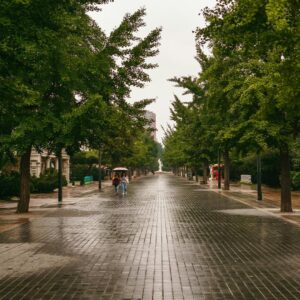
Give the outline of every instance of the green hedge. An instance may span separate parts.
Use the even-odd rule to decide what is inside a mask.
[[[12,172],[8,173],[4,173],[0,174],[0,198],[4,199],[9,197],[18,196],[20,192],[20,174],[17,172]]]
[[[78,165],[87,165],[91,166],[95,164],[98,164],[98,153],[94,151],[90,151],[86,152],[79,152],[74,154],[71,158],[71,164]]]
[[[78,181],[82,182],[84,177],[87,176],[93,176],[95,182],[96,181],[97,181],[99,177],[99,172],[98,168],[94,166],[92,167],[88,166],[90,165],[77,164],[73,164],[72,166],[71,164],[71,181]],[[105,173],[103,169],[102,175],[102,179],[104,179]]]
[[[57,187],[58,189],[58,174],[56,170],[54,169],[49,169],[43,174],[38,178],[36,177],[32,177],[31,180],[31,192],[34,193],[49,193],[53,192]],[[62,179],[63,186],[67,186],[67,181],[64,175]]]
[[[49,193],[54,191],[58,186],[58,174],[56,170],[52,169],[46,171],[40,178],[35,177],[31,177],[30,189],[32,193]],[[19,196],[20,192],[20,174],[17,172],[12,172],[8,173],[4,173],[0,174],[0,198],[4,199],[15,196]],[[63,186],[67,186],[67,181],[64,175],[63,178]]]
[[[292,188],[295,190],[300,190],[300,172],[291,172],[291,174]]]
[[[278,154],[275,152],[269,152],[262,155],[262,183],[272,187],[280,187],[280,163]],[[253,155],[237,160],[232,160],[231,165],[230,176],[231,180],[236,181],[240,180],[241,174],[247,174],[251,175],[253,184],[257,182],[257,159],[255,155]]]

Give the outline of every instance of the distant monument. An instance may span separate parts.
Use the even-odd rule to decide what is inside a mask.
[[[160,158],[158,162],[159,164],[159,172],[162,172],[162,169],[163,165],[161,161],[161,160]]]

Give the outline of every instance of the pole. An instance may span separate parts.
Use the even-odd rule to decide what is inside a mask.
[[[218,189],[221,189],[221,168],[220,164],[221,158],[221,152],[219,147],[218,152]]]
[[[262,183],[261,174],[262,176],[261,171],[261,157],[260,153],[257,153],[257,200],[261,201],[262,199]]]
[[[63,198],[62,187],[62,151],[60,148],[58,155],[58,202],[61,203],[62,203]]]
[[[99,170],[98,168],[99,173],[98,186],[99,191],[103,190],[102,189],[102,171],[101,167],[102,161],[102,148],[100,145],[99,152]]]

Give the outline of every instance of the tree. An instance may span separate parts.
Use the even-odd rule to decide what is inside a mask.
[[[239,68],[245,75],[239,90],[241,96],[237,99],[243,112],[248,112],[251,107],[251,114],[247,116],[254,123],[251,128],[255,131],[246,130],[246,136],[255,136],[255,132],[264,131],[268,134],[263,138],[263,143],[280,150],[281,160],[281,183],[282,187],[281,206],[282,211],[292,211],[290,188],[289,161],[290,144],[299,131],[299,91],[298,87],[299,67],[295,62],[299,57],[299,37],[298,33],[299,15],[294,13],[299,9],[299,2],[287,1],[272,2],[258,1],[254,2],[244,1],[219,1],[214,10],[205,9],[204,14],[209,22],[208,26],[198,30],[198,36],[202,43],[209,41],[213,48],[221,49],[231,57],[240,57]],[[248,120],[243,119],[244,128]]]
[[[113,106],[118,106],[125,111],[126,106],[125,97],[129,95],[131,86],[140,85],[150,79],[144,71],[155,66],[145,62],[146,58],[154,56],[157,52],[156,48],[160,34],[160,30],[156,29],[145,38],[138,41],[133,34],[143,25],[142,16],[146,13],[142,9],[132,16],[128,15],[122,24],[122,29],[107,38],[93,21],[86,15],[87,9],[96,9],[96,5],[109,1],[42,1],[12,1],[0,4],[1,12],[0,24],[2,33],[0,50],[1,56],[1,91],[1,95],[4,100],[0,105],[2,130],[0,143],[2,149],[11,149],[21,156],[21,194],[17,212],[28,212],[30,196],[29,189],[30,167],[30,155],[32,147],[38,149],[47,148],[54,151],[60,157],[62,148],[78,148],[84,137],[76,135],[71,135],[73,113],[77,117],[76,110],[81,106],[89,102],[102,98],[104,102]],[[122,58],[122,64],[117,64],[118,58]],[[60,187],[60,200],[62,195]]]

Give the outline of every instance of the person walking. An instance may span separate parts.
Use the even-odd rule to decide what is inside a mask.
[[[115,192],[117,195],[119,187],[120,183],[120,179],[116,174],[113,179],[112,183],[115,189]]]
[[[128,180],[125,174],[124,173],[121,179],[122,194],[124,195],[127,194],[127,190]]]

